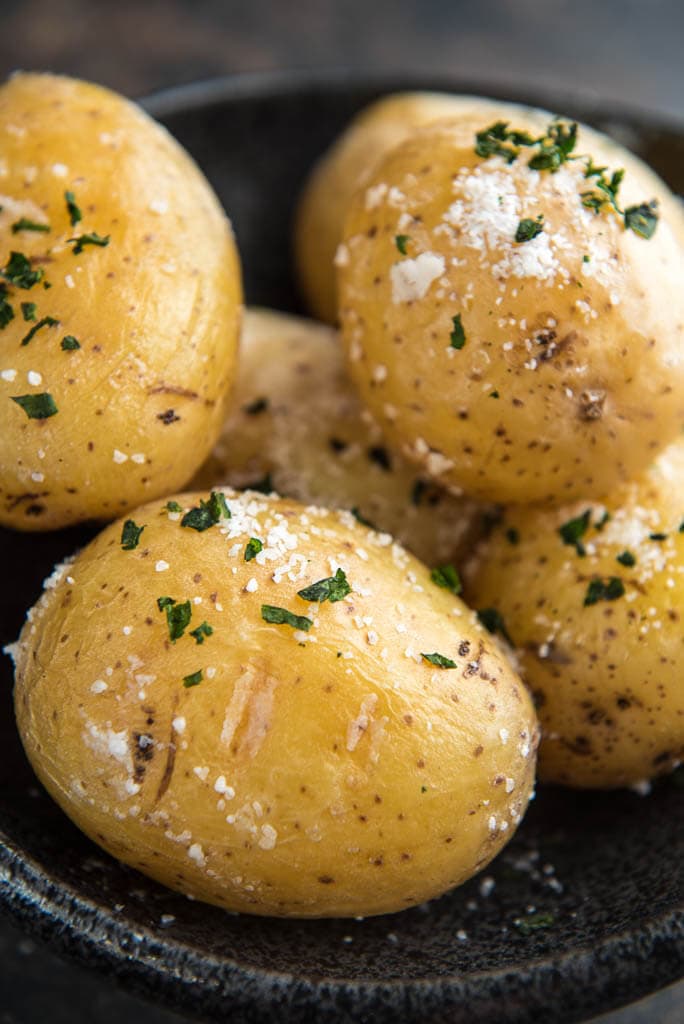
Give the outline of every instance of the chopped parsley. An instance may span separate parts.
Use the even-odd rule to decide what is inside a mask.
[[[607,509],[603,514],[600,520],[595,524],[595,529],[600,532],[610,520],[611,516]]]
[[[232,518],[223,492],[212,491],[208,500],[200,499],[199,507],[192,508],[184,515],[181,521],[181,526],[202,532],[217,524],[221,518]]]
[[[313,624],[312,620],[304,616],[299,616],[291,612],[284,608],[270,605],[261,605],[261,616],[264,621],[271,624],[282,625],[287,625],[295,629],[308,632]]]
[[[73,254],[77,255],[83,252],[85,246],[90,245],[101,247],[105,247],[109,245],[110,240],[110,236],[101,236],[96,232],[90,232],[67,240],[69,244],[73,243]]]
[[[400,234],[395,236],[395,245],[399,252],[403,255],[407,255],[407,250],[406,248],[407,244],[410,240],[410,236],[404,234]]]
[[[22,217],[11,225],[11,230],[13,234],[24,231],[37,232],[48,232],[51,230],[49,224],[39,223],[32,221],[28,218]]]
[[[246,414],[252,416],[257,415],[267,410],[269,406],[269,400],[264,397],[259,397],[244,407],[243,410]]]
[[[174,513],[180,513],[183,511],[183,507],[175,500],[170,500],[163,506],[163,511]]]
[[[591,518],[591,509],[587,509],[581,515],[566,522],[559,527],[558,532],[564,544],[575,547],[578,555],[584,557],[586,552],[581,540],[589,527]]]
[[[252,537],[248,542],[245,549],[244,557],[244,561],[248,562],[254,559],[263,549],[263,543],[260,539]]]
[[[386,472],[391,472],[392,467],[390,457],[387,449],[383,446],[378,445],[376,446],[371,446],[367,451],[368,458]]]
[[[11,400],[20,406],[30,419],[46,419],[54,415],[58,412],[58,408],[51,394],[47,393],[34,393],[18,396],[11,396]]]
[[[555,923],[555,918],[553,914],[546,912],[540,912],[516,919],[514,922],[515,927],[519,930],[522,935],[527,936],[538,930],[549,928]]]
[[[82,220],[82,213],[76,202],[75,196],[72,191],[65,191],[64,195],[70,220],[71,226],[74,226]]]
[[[520,534],[517,528],[511,527],[506,530],[505,535],[508,542],[512,545],[518,545],[520,540]]]
[[[508,642],[511,647],[515,646],[508,632],[502,615],[496,608],[490,607],[477,610],[476,615],[481,624],[492,634],[498,633]]]
[[[569,160],[582,160],[585,165],[584,176],[593,186],[580,194],[582,205],[598,214],[606,208],[612,209],[622,218],[625,229],[630,230],[645,239],[651,239],[658,224],[657,202],[642,203],[623,210],[618,203],[618,192],[624,176],[624,169],[619,169],[608,175],[608,168],[595,165],[590,155],[573,153],[577,143],[578,123],[556,118],[551,121],[544,134],[535,138],[526,132],[509,129],[508,122],[499,120],[475,135],[475,153],[482,158],[501,156],[510,164],[520,156],[523,148],[535,148],[536,152],[528,159],[528,166],[536,171],[547,170],[552,173]],[[519,242],[528,241],[539,233],[542,227],[529,219],[520,222],[515,238]],[[532,229],[536,232],[526,237],[517,237],[522,228],[523,234]]]
[[[326,601],[333,603],[343,600],[351,591],[345,572],[339,567],[334,576],[322,579],[297,592],[300,597],[307,601],[322,603]]]
[[[10,284],[21,289],[28,290],[44,278],[44,271],[40,268],[33,271],[29,259],[23,254],[13,250],[5,267],[0,271],[0,275]]]
[[[32,302],[22,302],[21,305],[22,315],[25,322],[29,322],[36,321],[36,303]]]
[[[188,675],[183,678],[183,686],[186,688],[191,688],[200,684],[202,680],[203,676],[202,670],[201,669],[193,673]]]
[[[133,519],[126,519],[123,525],[121,537],[121,546],[123,550],[127,551],[137,548],[140,538],[145,526],[138,526]]]
[[[499,399],[500,395],[498,390],[494,390],[490,392],[488,397],[494,399]]]
[[[458,314],[452,317],[452,330],[450,334],[450,347],[459,350],[463,348],[466,342],[466,334],[462,323],[461,314]]]
[[[430,574],[431,581],[440,587],[448,590],[455,595],[459,595],[462,590],[462,584],[458,572],[454,566],[450,564],[433,568]]]
[[[197,627],[190,631],[189,635],[193,637],[198,645],[203,644],[205,638],[211,636],[214,631],[212,626],[205,621],[204,621]]]
[[[617,577],[610,577],[606,579],[597,578],[590,581],[584,600],[584,606],[591,606],[603,600],[608,601],[612,601],[620,598],[625,592],[625,588],[621,579]]]
[[[684,519],[683,519],[679,526],[678,531],[680,533],[684,533]]]
[[[58,320],[50,316],[45,316],[38,321],[29,331],[21,341],[21,346],[27,346],[36,334],[45,327],[52,327],[60,325]]]
[[[667,540],[667,534],[662,532],[654,532],[649,534],[649,539],[653,541],[659,542]]]
[[[438,653],[421,653],[421,657],[427,662],[436,667],[443,669],[455,669],[457,666],[453,660]]]
[[[625,550],[616,556],[616,560],[622,565],[626,567],[633,567],[636,563],[636,558],[629,550]]]
[[[7,325],[14,317],[14,310],[7,298],[7,292],[6,285],[0,282],[0,329],[4,329]]]
[[[543,230],[543,215],[539,214],[536,219],[524,218],[520,220],[516,230],[514,238],[516,243],[524,243],[532,240],[538,236]]]
[[[170,639],[174,644],[176,640],[181,638],[190,622],[192,614],[191,602],[188,600],[179,604],[175,599],[168,597],[160,597],[157,600],[158,609],[166,612],[167,625]]]
[[[65,335],[61,342],[61,349],[65,351],[71,351],[80,349],[81,347],[80,343],[76,337],[72,335]]]

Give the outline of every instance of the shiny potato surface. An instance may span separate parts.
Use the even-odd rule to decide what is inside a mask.
[[[539,762],[540,779],[581,787],[616,787],[639,783],[671,770],[684,758],[684,446],[681,440],[666,450],[640,481],[619,488],[602,506],[582,501],[558,510],[510,509],[469,570],[468,598],[479,608],[495,609],[520,656],[519,669],[533,694],[543,731]]]
[[[341,317],[351,373],[361,395],[390,439],[439,481],[484,499],[513,503],[599,497],[638,474],[684,423],[684,327],[681,210],[663,184],[629,152],[581,126],[574,149],[556,170],[530,168],[529,159],[547,159],[565,143],[552,142],[559,123],[548,120],[540,130],[539,111],[511,122],[508,129],[527,129],[530,145],[484,139],[512,155],[478,155],[472,125],[447,121],[421,130],[386,156],[351,203],[339,267]],[[605,196],[619,168],[626,173],[614,185],[620,215]],[[657,223],[650,201],[658,200]],[[568,136],[571,124],[560,122]]]
[[[457,885],[487,863],[511,836],[526,807],[533,782],[538,728],[530,700],[514,671],[459,599],[430,581],[428,570],[387,538],[358,524],[348,512],[327,512],[256,492],[176,495],[169,506],[157,501],[136,510],[130,525],[112,523],[68,565],[58,568],[15,645],[18,726],[29,758],[48,791],[83,830],[113,855],[175,889],[235,911],[300,916],[379,914],[415,904]]]
[[[484,507],[466,499],[453,497],[416,471],[414,466],[400,455],[388,449],[376,425],[363,410],[347,376],[337,334],[328,327],[295,317],[262,310],[246,311],[236,386],[222,434],[211,456],[194,480],[196,488],[224,485],[240,488],[255,486],[316,505],[351,509],[379,530],[387,532],[428,565],[458,564],[481,532]]]
[[[113,518],[126,509],[185,484],[212,446],[223,420],[225,395],[234,373],[241,298],[239,262],[230,226],[206,180],[181,147],[139,108],[99,86],[45,74],[21,74],[0,88],[0,524],[26,529],[50,529],[89,518]]]

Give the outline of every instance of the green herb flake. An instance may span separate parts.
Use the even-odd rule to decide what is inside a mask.
[[[616,561],[622,565],[626,567],[633,567],[636,563],[636,558],[629,550],[625,550],[616,556]]]
[[[663,532],[654,532],[649,534],[649,539],[653,541],[660,542],[665,541],[668,535]]]
[[[534,913],[523,918],[519,918],[514,921],[514,925],[522,935],[527,936],[536,931],[552,927],[555,922],[555,918],[553,914],[546,912]]]
[[[34,271],[29,260],[23,253],[12,251],[7,264],[0,272],[0,274],[7,282],[16,287],[27,291],[44,278],[44,271],[40,268]]]
[[[123,550],[127,551],[137,548],[140,538],[145,526],[138,526],[133,519],[126,519],[123,525],[121,537],[121,546]]]
[[[183,517],[180,526],[202,532],[217,524],[222,518],[231,519],[231,514],[224,493],[217,491],[212,491],[208,500],[200,499],[200,506],[189,510]]]
[[[684,519],[683,519],[679,526],[678,531],[680,533],[684,533]]]
[[[64,196],[66,203],[67,209],[70,219],[71,226],[74,226],[82,220],[82,213],[76,202],[75,196],[72,191],[65,191]]]
[[[211,636],[214,631],[213,627],[204,620],[199,626],[192,630],[191,630],[189,635],[193,637],[198,645],[200,645],[204,643],[205,638]]]
[[[51,394],[47,393],[35,393],[18,396],[11,396],[11,400],[20,406],[24,411],[29,419],[47,419],[54,415],[58,412],[58,408]]]
[[[421,785],[421,793],[424,793],[428,792],[428,787],[424,785]]]
[[[173,513],[180,513],[183,511],[183,507],[175,500],[169,500],[164,506],[162,511]]]
[[[476,615],[481,624],[493,635],[498,633],[508,642],[511,647],[515,646],[508,632],[502,615],[496,608],[490,607],[477,610]]]
[[[410,240],[410,236],[404,234],[396,235],[394,240],[397,249],[403,256],[407,255],[407,244]]]
[[[193,673],[188,675],[183,678],[183,684],[184,688],[191,688],[200,684],[203,678],[203,673],[201,669]]]
[[[500,395],[498,390],[494,390],[489,393],[488,397],[494,399],[499,399]]]
[[[507,541],[512,545],[518,545],[520,540],[520,534],[517,528],[511,527],[506,530],[505,535]]]
[[[248,562],[254,559],[263,549],[263,543],[260,539],[252,537],[248,542],[245,549],[244,557],[244,561]]]
[[[539,214],[536,219],[526,218],[520,220],[516,230],[514,238],[516,243],[525,243],[530,241],[537,237],[543,230],[543,215]]]
[[[45,316],[38,321],[29,331],[21,341],[21,347],[28,345],[36,334],[45,327],[52,327],[60,325],[58,320],[50,316]]]
[[[425,661],[434,666],[443,669],[455,669],[457,666],[455,662],[451,659],[438,653],[421,653],[421,656]]]
[[[459,595],[462,590],[462,585],[459,574],[455,567],[450,564],[433,568],[430,574],[431,581],[441,588],[446,589],[455,595]]]
[[[103,247],[109,246],[110,236],[101,236],[96,232],[90,232],[67,240],[69,244],[73,244],[73,254],[78,255],[83,252],[84,248],[88,245]]]
[[[456,314],[452,319],[452,330],[450,334],[450,346],[455,349],[460,350],[465,346],[466,340],[466,334],[462,323],[461,314]]]
[[[625,592],[625,588],[621,579],[617,577],[610,577],[606,579],[597,578],[590,581],[584,600],[584,606],[591,606],[603,600],[608,601],[612,601],[618,599],[623,596]]]
[[[15,316],[13,307],[9,302],[7,298],[7,292],[6,285],[0,282],[0,329],[4,329],[11,321]]]
[[[586,552],[581,540],[589,527],[591,518],[591,509],[587,509],[581,515],[566,522],[559,527],[558,532],[564,544],[575,547],[578,555],[584,557]]]
[[[606,525],[610,521],[611,517],[610,513],[606,510],[603,514],[601,518],[595,525],[595,529],[600,532]]]
[[[11,231],[14,234],[24,231],[35,232],[48,232],[51,230],[49,224],[34,222],[27,218],[23,217],[11,225]]]
[[[81,347],[80,343],[76,337],[72,335],[65,335],[62,339],[60,348],[65,351],[72,351],[80,349]]]
[[[339,567],[334,576],[322,579],[297,592],[298,596],[309,602],[323,603],[327,600],[331,603],[335,603],[344,599],[351,591],[345,572]]]
[[[157,598],[157,604],[160,611],[164,610],[166,613],[167,624],[170,640],[175,643],[177,639],[181,638],[190,622],[192,614],[191,602],[188,600],[179,604],[175,599],[167,598]]]
[[[657,204],[655,200],[648,203],[644,203],[627,208],[624,212],[624,221],[625,227],[644,239],[649,240],[655,232],[658,223]]]
[[[25,322],[32,322],[36,321],[36,311],[37,307],[35,302],[22,302],[21,305],[22,315]]]
[[[294,629],[308,632],[313,624],[312,620],[306,617],[294,614],[284,608],[270,605],[261,605],[261,616],[264,621],[271,624],[282,625],[288,625]]]

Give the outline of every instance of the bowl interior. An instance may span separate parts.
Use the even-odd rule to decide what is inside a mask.
[[[680,976],[684,936],[681,865],[684,861],[684,798],[679,775],[658,783],[648,799],[633,793],[587,794],[542,787],[516,838],[485,875],[441,899],[401,914],[360,921],[283,921],[230,915],[170,893],[104,854],[83,837],[42,791],[25,759],[15,729],[11,704],[12,666],[3,657],[0,670],[0,903],[61,950],[104,968],[144,993],[208,1019],[224,1019],[228,1011],[247,1020],[322,1018],[421,1021],[571,1021],[625,1002]],[[234,222],[243,261],[247,301],[287,310],[300,310],[290,259],[290,227],[296,196],[312,163],[356,111],[380,93],[407,86],[406,81],[381,83],[334,76],[314,81],[298,78],[234,79],[153,96],[147,104],[191,152],[210,179]],[[0,644],[13,641],[51,566],[90,538],[95,529],[87,527],[44,535],[22,535],[0,530]],[[677,191],[684,192],[684,133],[632,115],[582,108],[563,97],[562,111],[608,128],[652,164]],[[424,81],[408,84],[459,90],[459,83]],[[550,99],[517,95],[512,98],[550,104]]]

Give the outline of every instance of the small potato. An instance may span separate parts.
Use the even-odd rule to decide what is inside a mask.
[[[491,626],[503,628],[519,651],[521,673],[534,695],[543,731],[539,767],[539,778],[572,786],[609,788],[634,784],[672,770],[684,757],[684,442],[680,441],[666,450],[641,480],[618,489],[601,507],[584,501],[553,511],[534,509],[509,510],[468,571],[468,596],[479,609],[488,608]]]
[[[356,510],[362,519],[387,532],[428,565],[457,564],[471,547],[481,529],[484,508],[471,500],[455,498],[422,477],[411,464],[387,448],[378,429],[363,410],[347,377],[336,333],[328,327],[290,316],[259,310],[246,312],[237,381],[230,412],[216,448],[193,482],[196,489],[225,485],[242,488],[256,485],[306,503]]]
[[[625,150],[581,126],[573,149],[571,123],[548,120],[540,130],[537,111],[504,127],[498,124],[480,144],[485,150],[501,147],[513,157],[477,155],[473,125],[455,121],[424,128],[386,156],[351,204],[339,268],[342,327],[352,378],[389,439],[442,483],[483,499],[510,503],[559,502],[577,497],[600,497],[642,472],[656,453],[676,436],[684,420],[684,269],[681,210],[663,183]],[[553,153],[561,163],[557,170],[531,168],[528,161],[550,161]],[[528,131],[524,146],[505,134],[513,129]],[[605,188],[616,190],[619,213],[607,201]],[[656,222],[650,200],[659,201]],[[572,158],[561,162],[566,144]],[[478,130],[492,127],[484,117]],[[624,181],[612,176],[623,167]]]
[[[183,485],[212,448],[223,419],[226,393],[234,375],[241,303],[240,268],[231,229],[207,181],[181,147],[139,108],[99,86],[45,74],[20,74],[0,87],[0,442],[0,524],[30,530],[51,529],[90,518],[114,518],[124,510]]]
[[[295,256],[302,289],[313,315],[333,325],[339,319],[334,264],[335,255],[342,238],[345,217],[355,191],[367,181],[374,167],[384,154],[407,138],[414,129],[447,117],[457,118],[472,123],[474,132],[483,122],[489,123],[498,117],[515,118],[522,110],[519,106],[474,96],[424,92],[409,92],[385,96],[362,110],[315,166],[302,193],[295,224]]]
[[[48,791],[83,830],[115,856],[175,889],[232,910],[298,916],[380,914],[419,903],[465,880],[488,862],[512,835],[526,807],[533,783],[538,728],[530,699],[508,662],[459,599],[431,582],[428,571],[403,549],[357,523],[349,513],[308,508],[287,500],[230,492],[184,495],[138,508],[130,525],[113,524],[51,578],[16,647],[16,714],[27,754]]]

